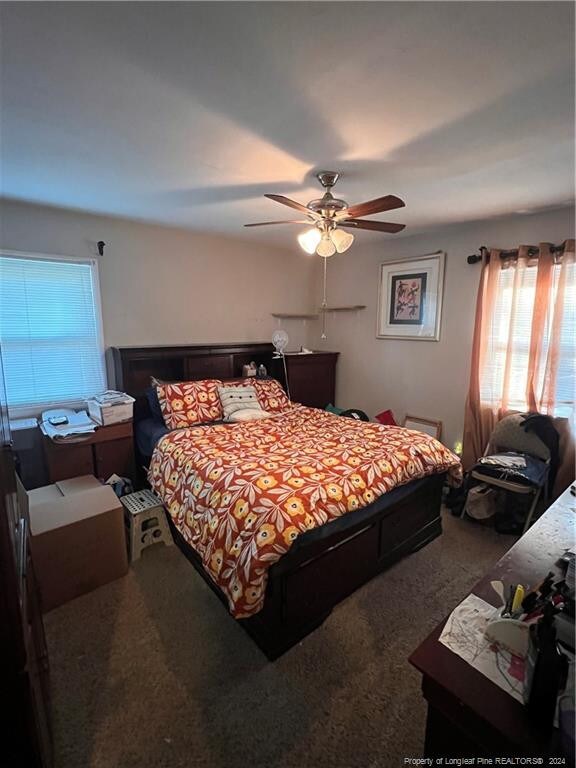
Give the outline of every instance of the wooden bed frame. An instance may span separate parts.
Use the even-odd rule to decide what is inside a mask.
[[[440,505],[444,473],[418,480],[394,490],[366,507],[300,536],[287,554],[269,569],[264,607],[256,616],[238,621],[271,661],[301,640],[327,618],[333,607],[367,581],[405,555],[426,545],[441,533]],[[210,377],[224,379],[240,377],[243,364],[251,360],[268,365],[272,354],[272,345],[239,343],[169,347],[110,348],[107,353],[110,384],[136,397],[135,422],[150,415],[145,395],[151,376],[168,380],[196,380]],[[175,542],[221,600],[227,605],[224,595],[205,571],[199,556],[178,531],[168,516]]]

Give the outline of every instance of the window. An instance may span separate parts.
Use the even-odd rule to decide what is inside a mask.
[[[93,260],[76,260],[59,257],[14,254],[2,252],[0,256],[0,335],[8,404],[13,414],[81,400],[106,388],[105,380],[98,282],[97,263]]]
[[[508,410],[526,411],[528,407],[526,396],[532,325],[536,296],[537,264],[531,264],[519,272],[512,266],[499,270],[486,355],[480,378],[481,403],[497,408],[504,401]],[[573,413],[576,372],[576,292],[575,263],[566,263],[564,276],[561,282],[562,265],[558,263],[553,266],[550,290],[550,308],[546,317],[540,357],[537,366],[536,390],[541,393],[546,388],[545,379],[550,367],[547,363],[553,334],[557,340],[556,358],[552,388],[547,399],[551,404],[550,415],[570,418]]]

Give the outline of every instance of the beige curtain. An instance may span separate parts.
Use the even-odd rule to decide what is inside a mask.
[[[552,416],[560,435],[561,463],[554,492],[561,492],[574,478],[574,440],[571,428],[574,411],[574,362],[576,277],[574,240],[568,240],[561,255],[552,253],[550,243],[540,243],[538,257],[530,256],[529,246],[521,246],[514,258],[502,259],[500,250],[492,250],[483,265],[477,299],[470,385],[466,404],[463,453],[464,468],[468,469],[484,452],[493,429],[498,420],[511,411],[535,411]]]
[[[492,335],[492,327],[493,311],[500,269],[500,250],[493,249],[483,264],[477,296],[469,392],[466,404],[463,443],[463,464],[465,469],[469,469],[484,452],[497,420],[497,415],[491,407],[482,407],[480,389],[480,371],[484,370],[488,347],[488,340]]]

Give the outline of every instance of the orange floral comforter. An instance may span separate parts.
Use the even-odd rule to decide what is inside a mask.
[[[200,555],[205,568],[228,599],[231,613],[237,618],[247,617],[261,610],[264,601],[268,568],[285,554],[299,534],[369,504],[395,487],[424,476],[447,471],[457,480],[461,473],[459,459],[439,442],[425,434],[401,428],[361,422],[301,406],[295,406],[273,418],[251,422],[180,429],[166,434],[155,448],[149,471],[151,485],[164,501],[174,522],[184,537]]]

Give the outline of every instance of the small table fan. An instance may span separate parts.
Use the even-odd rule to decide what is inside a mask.
[[[286,389],[289,400],[291,400],[286,361],[284,352],[289,342],[289,337],[286,331],[282,329],[278,329],[272,333],[272,343],[275,349],[275,354],[273,355],[273,359],[282,359],[283,361]]]
[[[275,349],[275,353],[274,358],[277,359],[283,356],[286,348],[289,342],[289,337],[286,331],[280,329],[275,331],[272,335],[272,343]]]

